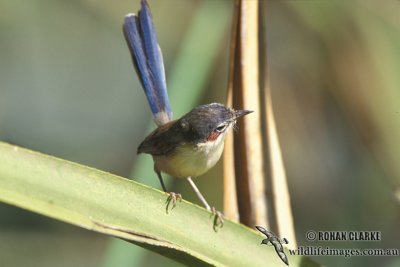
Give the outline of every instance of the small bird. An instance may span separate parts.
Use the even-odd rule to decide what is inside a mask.
[[[191,178],[202,175],[215,165],[221,156],[223,150],[225,136],[230,129],[235,127],[237,119],[252,112],[247,110],[235,110],[218,103],[214,103],[198,106],[179,119],[172,121],[172,114],[168,98],[162,54],[157,39],[149,7],[146,0],[142,0],[139,15],[129,14],[125,17],[123,28],[124,35],[131,53],[134,66],[142,85],[152,112],[154,121],[158,127],[143,140],[138,148],[137,153],[144,153],[152,155],[154,162],[154,168],[164,191],[168,192],[162,178],[161,172],[180,178],[186,178],[205,207],[215,215],[214,227],[223,225],[223,218],[222,214],[209,205]],[[176,201],[181,199],[181,195],[170,191],[166,208],[168,213],[168,205],[172,201],[172,208],[176,205]]]
[[[267,230],[264,228],[259,226],[255,226],[257,230],[264,234],[267,238],[262,240],[261,244],[269,245],[267,244],[270,243],[274,246],[276,252],[282,261],[287,265],[289,265],[288,259],[283,249],[282,243],[287,244],[289,243],[287,239],[286,238],[280,239],[272,232]]]

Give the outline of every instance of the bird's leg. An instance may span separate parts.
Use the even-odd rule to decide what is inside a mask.
[[[172,205],[171,210],[176,206],[177,201],[181,201],[182,199],[182,197],[180,193],[168,192],[169,195],[166,201],[167,205],[166,206],[166,212],[168,213],[169,206],[172,201]]]
[[[214,222],[213,227],[216,232],[216,230],[217,227],[222,227],[224,222],[223,215],[223,214],[215,209],[215,207],[211,207],[206,200],[191,178],[192,177],[187,177],[187,180],[196,194],[207,210],[211,212],[214,217]]]
[[[168,213],[169,206],[172,202],[172,205],[171,210],[175,207],[178,200],[181,201],[182,199],[182,198],[181,194],[172,192],[167,192],[165,184],[164,184],[162,176],[160,171],[159,171],[155,168],[154,168],[160,181],[162,187],[164,192],[168,193],[169,195],[166,201],[167,205],[166,206],[166,212]]]
[[[214,217],[214,221],[213,226],[214,231],[218,231],[217,230],[218,227],[222,228],[224,223],[224,219],[223,214],[219,211],[216,210],[215,207],[212,207],[211,211]]]
[[[207,210],[211,212],[212,211],[210,206],[206,200],[197,187],[191,178],[192,177],[187,177],[187,180],[196,194]]]
[[[155,172],[156,172],[162,187],[163,191],[166,192],[167,192],[166,187],[163,180],[161,173],[161,172],[156,169],[155,168]]]

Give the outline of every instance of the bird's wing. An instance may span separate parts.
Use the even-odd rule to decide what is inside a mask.
[[[268,241],[274,246],[276,252],[283,262],[287,265],[289,265],[287,256],[286,255],[284,252],[283,247],[280,240],[279,239],[273,232],[269,231],[264,228],[259,226],[255,226],[257,229],[258,230],[268,237]],[[264,243],[267,244],[268,244],[268,242]]]
[[[156,156],[169,154],[178,146],[182,144],[182,139],[179,135],[180,133],[176,131],[172,126],[176,121],[172,121],[159,127],[146,137],[144,141],[140,144],[138,148],[137,153],[144,153],[154,155]]]
[[[286,255],[283,249],[283,248],[282,244],[278,241],[272,241],[274,242],[270,242],[272,243],[274,247],[276,252],[283,262],[287,265],[289,265],[287,256]]]
[[[255,226],[257,229],[258,230],[262,233],[269,238],[274,237],[278,238],[276,236],[273,232],[271,232],[260,226]]]

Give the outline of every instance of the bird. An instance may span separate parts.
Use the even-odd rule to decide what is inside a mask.
[[[168,96],[162,52],[159,46],[150,8],[146,0],[141,0],[141,6],[137,15],[132,13],[125,16],[123,27],[124,36],[131,54],[133,64],[146,96],[157,128],[146,137],[138,146],[137,153],[151,154],[154,162],[154,168],[164,192],[168,193],[166,211],[171,201],[173,209],[177,201],[182,199],[181,195],[167,190],[162,177],[162,172],[178,178],[185,178],[189,183],[206,209],[215,215],[214,226],[223,226],[223,214],[210,206],[195,184],[192,178],[200,176],[205,173],[217,163],[221,156],[224,146],[224,139],[229,130],[236,127],[236,120],[252,112],[248,110],[236,110],[219,103],[213,103],[197,106],[179,119],[173,120],[172,113]]]
[[[287,265],[289,265],[288,259],[284,251],[282,243],[287,244],[289,243],[287,239],[285,238],[279,239],[276,234],[272,233],[274,232],[269,231],[264,228],[260,226],[255,226],[257,230],[264,234],[267,238],[262,240],[261,244],[269,245],[267,244],[271,243],[274,247],[276,252],[282,261]]]

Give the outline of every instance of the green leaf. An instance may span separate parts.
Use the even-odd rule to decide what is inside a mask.
[[[0,142],[0,200],[7,203],[59,220],[91,230],[121,238],[191,266],[278,266],[282,263],[271,246],[260,245],[263,236],[253,230],[227,220],[224,227],[216,232],[212,228],[213,219],[205,209],[185,201],[178,203],[177,207],[167,213],[165,203],[167,194],[138,183],[115,175],[15,146]],[[290,266],[299,266],[304,258],[289,256]],[[306,266],[317,266],[313,264]]]

